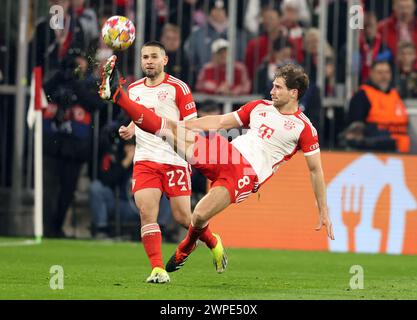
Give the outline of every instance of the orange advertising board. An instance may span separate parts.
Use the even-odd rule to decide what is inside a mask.
[[[299,153],[288,162],[282,165],[271,179],[261,187],[259,194],[254,194],[242,203],[230,206],[211,221],[211,229],[220,234],[226,246],[232,247],[286,249],[293,250],[315,250],[341,252],[383,253],[400,254],[417,254],[417,156],[410,155],[362,153],[322,152],[321,154],[327,189],[327,200],[336,240],[328,240],[324,229],[317,231],[313,230],[318,222],[318,212],[307,166],[303,155]]]

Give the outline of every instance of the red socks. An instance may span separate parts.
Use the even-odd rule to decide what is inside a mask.
[[[208,248],[212,249],[216,246],[217,242],[217,238],[213,236],[213,235],[211,231],[208,227],[208,225],[202,229],[204,231],[200,234],[200,238],[199,239],[204,242],[207,246]]]
[[[161,249],[162,239],[161,232],[158,224],[155,223],[145,225],[141,229],[141,236],[143,245],[146,253],[150,262],[152,269],[156,267],[164,268],[162,257],[162,253]]]
[[[155,134],[162,130],[166,125],[166,120],[150,110],[143,105],[137,103],[131,100],[125,92],[121,88],[115,95],[116,102],[129,116],[138,127],[143,130],[150,133]]]
[[[162,241],[162,236],[158,223],[146,224],[141,229],[141,236],[143,245],[151,265],[151,268],[159,267],[164,269],[161,247]],[[217,243],[217,239],[213,235],[208,226],[208,225],[203,228],[195,228],[190,224],[186,238],[179,244],[178,248],[182,253],[190,254],[194,249],[198,238],[202,241],[211,249],[215,247]]]
[[[186,238],[179,244],[178,248],[182,253],[190,254],[194,250],[196,243],[199,238],[210,248],[214,248],[217,243],[217,239],[216,239],[208,228],[208,225],[203,228],[198,228],[194,227],[190,224]]]

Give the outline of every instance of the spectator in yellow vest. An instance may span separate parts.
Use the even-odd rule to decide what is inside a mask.
[[[349,105],[349,112],[348,116],[350,125],[346,133],[350,139],[358,141],[362,141],[367,138],[372,137],[374,145],[380,144],[379,149],[384,149],[384,144],[389,151],[389,143],[385,144],[390,139],[395,142],[395,149],[400,152],[407,153],[410,149],[410,139],[408,133],[408,116],[406,108],[396,89],[392,87],[392,72],[390,64],[386,61],[376,61],[372,64],[369,80],[364,84],[360,86],[359,90],[352,98]],[[368,144],[368,148],[373,149],[372,144]],[[387,135],[389,139],[383,141]]]

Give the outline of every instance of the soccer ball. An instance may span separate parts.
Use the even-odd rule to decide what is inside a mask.
[[[121,51],[125,50],[131,46],[135,39],[135,27],[133,23],[127,18],[123,16],[112,16],[105,22],[101,30],[102,38],[105,44],[112,49],[117,51]]]

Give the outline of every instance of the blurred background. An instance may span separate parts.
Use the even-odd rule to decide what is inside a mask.
[[[371,225],[387,236],[383,245],[378,243],[376,251],[390,251],[390,236],[417,228],[415,200],[417,193],[416,180],[417,146],[417,31],[416,4],[413,0],[167,0],[4,0],[2,4],[4,13],[0,19],[0,235],[33,235],[34,175],[34,131],[27,124],[31,74],[34,66],[42,66],[42,80],[48,103],[43,112],[44,228],[45,236],[85,238],[98,237],[93,225],[104,219],[111,229],[110,236],[137,239],[139,222],[135,206],[130,194],[130,168],[120,168],[120,163],[132,156],[133,144],[120,140],[117,131],[120,125],[129,123],[129,119],[119,108],[101,100],[96,93],[100,67],[113,52],[102,43],[100,31],[104,21],[112,15],[124,15],[136,24],[136,41],[126,52],[118,52],[121,72],[130,83],[141,77],[140,50],[142,43],[156,39],[165,45],[169,59],[166,71],[190,85],[200,115],[227,113],[254,99],[268,99],[276,66],[291,61],[303,65],[310,78],[310,88],[299,105],[318,130],[325,165],[341,164],[328,177],[328,184],[354,160],[370,153],[379,159],[360,167],[359,175],[363,176],[391,157],[403,162],[404,183],[411,196],[410,204],[404,210],[411,214],[390,234],[393,221],[387,226],[394,199],[409,199],[402,193],[396,193],[390,178],[399,174],[398,167],[394,168],[378,186],[374,199],[361,189],[373,176],[357,184],[356,191],[341,189],[329,201],[348,201],[342,195],[349,194],[351,202],[357,197],[372,214],[387,185],[389,203],[380,206],[385,214],[383,227],[371,221]],[[166,241],[177,241],[182,233],[173,222],[166,201],[161,201],[160,222]],[[196,173],[193,177],[193,205],[205,194],[207,182]],[[276,239],[274,247],[295,247],[290,238]],[[361,222],[332,216],[342,225],[356,227]],[[106,207],[99,207],[102,187],[108,191]],[[345,245],[335,248],[344,251],[355,251],[355,245],[347,240]],[[57,12],[63,15],[60,28],[52,28]],[[267,202],[263,204],[268,217],[277,205]],[[305,186],[295,186],[295,192],[309,193],[307,181]],[[290,175],[300,169],[296,166],[288,169]],[[346,239],[350,236],[351,227],[346,227]],[[417,251],[416,243],[406,250]],[[246,245],[243,240],[235,245]]]

